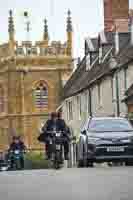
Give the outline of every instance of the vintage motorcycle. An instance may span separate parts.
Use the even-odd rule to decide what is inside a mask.
[[[52,164],[55,169],[60,169],[64,163],[64,139],[65,141],[64,133],[61,131],[50,131],[48,134],[49,146],[51,154],[51,160]]]
[[[15,149],[17,150],[10,150],[9,153],[9,158],[8,159],[10,164],[10,168],[11,170],[15,169],[16,170],[20,170],[24,167],[22,167],[21,159],[24,159],[24,155],[25,151],[19,150]]]

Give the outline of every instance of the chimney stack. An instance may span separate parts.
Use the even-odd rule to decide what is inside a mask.
[[[114,25],[118,26],[119,28],[119,32],[128,32],[128,27],[129,11],[129,0],[103,0],[104,8],[104,26],[105,32],[110,32],[114,31],[112,29]]]

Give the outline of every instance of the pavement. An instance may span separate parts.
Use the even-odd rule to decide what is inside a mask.
[[[133,200],[133,167],[114,167],[98,166],[94,168],[89,168],[79,169],[75,168],[71,169],[63,169],[58,171],[52,170],[21,171],[17,172],[4,172],[0,173],[0,200]]]

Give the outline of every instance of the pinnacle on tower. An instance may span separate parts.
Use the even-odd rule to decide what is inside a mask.
[[[66,50],[67,54],[67,55],[72,56],[72,45],[73,33],[72,35],[73,30],[72,25],[71,12],[72,11],[68,10],[67,23],[67,30],[66,28],[67,34],[67,52]]]
[[[47,19],[44,19],[44,32],[43,39],[46,41],[48,41],[49,38],[48,31]]]
[[[14,40],[14,32],[15,34],[14,26],[13,15],[12,10],[9,11],[9,15],[8,24],[9,22],[8,26],[9,40],[15,41]]]
[[[69,9],[68,11],[67,24],[67,32],[72,32],[72,24],[71,15],[71,11]]]

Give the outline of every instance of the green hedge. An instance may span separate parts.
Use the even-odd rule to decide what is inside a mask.
[[[44,153],[40,152],[30,152],[26,154],[25,159],[25,168],[28,169],[46,169],[50,168],[50,163],[49,161],[45,159],[45,157]]]

